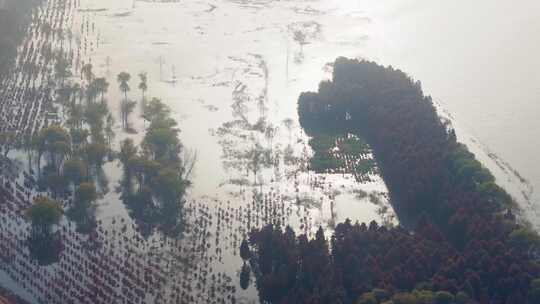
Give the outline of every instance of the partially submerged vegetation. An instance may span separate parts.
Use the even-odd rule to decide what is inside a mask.
[[[274,60],[266,61],[269,49],[225,62],[228,50],[218,50],[219,65],[214,75],[188,75],[189,69],[158,86],[182,106],[181,115],[205,127],[207,120],[199,118],[199,104],[208,111],[215,145],[208,145],[203,129],[195,145],[202,148],[205,159],[199,171],[202,185],[211,185],[225,174],[220,188],[197,190],[185,197],[194,160],[178,140],[179,130],[164,102],[147,98],[149,82],[146,74],[117,73],[126,58],[118,59],[114,28],[121,28],[120,34],[139,33],[134,24],[159,24],[132,22],[132,10],[123,11],[83,8],[97,3],[75,0],[48,0],[33,13],[31,28],[20,27],[19,37],[28,36],[19,49],[17,60],[10,59],[0,86],[0,168],[2,172],[0,190],[0,272],[16,282],[15,286],[41,303],[161,303],[232,303],[252,301],[250,286],[253,271],[263,301],[282,302],[435,303],[487,301],[501,302],[506,293],[490,298],[492,289],[510,290],[529,281],[536,265],[518,264],[511,270],[512,281],[502,287],[501,282],[480,283],[508,270],[506,256],[496,255],[510,244],[525,261],[536,251],[537,235],[524,227],[513,229],[512,213],[497,213],[512,230],[503,245],[484,237],[479,245],[467,243],[482,259],[464,258],[460,246],[446,243],[447,231],[435,225],[410,214],[419,224],[415,234],[383,224],[357,225],[347,222],[336,226],[336,219],[360,209],[349,210],[343,197],[356,197],[388,209],[385,193],[366,189],[383,187],[377,181],[368,185],[355,184],[349,173],[363,183],[379,172],[380,159],[373,158],[370,139],[358,130],[340,127],[312,133],[313,159],[295,120],[279,118],[290,111],[275,111],[277,94],[267,92],[279,77]],[[320,42],[322,25],[312,21],[295,22],[293,15],[278,27],[289,30],[285,41],[298,43],[293,48],[295,63],[313,64],[313,57],[302,54],[308,43]],[[224,13],[230,5],[200,11],[200,4],[177,6],[205,23],[197,28],[201,34],[212,27],[206,14],[216,9]],[[536,301],[540,290],[539,281],[531,281],[529,291],[507,297],[506,302]],[[456,150],[456,168],[465,175],[477,165],[466,151]],[[154,48],[145,50],[139,66],[154,72],[158,55]],[[143,21],[148,7],[160,13],[159,5],[136,2],[133,9]],[[287,2],[287,8],[306,14],[327,14],[304,3],[294,8]],[[222,122],[227,116],[227,88],[233,89],[233,121]],[[99,28],[100,14],[107,19],[125,16],[108,29]],[[333,241],[321,231],[310,241],[319,224],[336,231]],[[251,250],[247,238],[248,229],[275,224],[251,235]],[[188,91],[205,87],[196,104],[187,104],[196,95]],[[106,47],[107,59],[94,55],[100,44]],[[260,27],[250,33],[272,33],[276,27]],[[213,158],[215,147],[222,147],[223,159]],[[31,3],[24,0],[0,0],[1,4]],[[477,228],[489,235],[500,233],[486,230],[482,219]],[[279,231],[289,224],[294,225],[296,233]],[[110,100],[109,90],[122,93],[117,100]],[[221,87],[219,95],[209,94],[211,86]],[[251,7],[253,3],[242,1],[231,4]],[[279,3],[262,3],[253,5],[263,7]],[[485,172],[477,174],[477,180],[484,180]],[[191,127],[185,139],[193,139]],[[137,123],[139,111],[145,121]],[[155,42],[151,45],[168,45],[168,42]],[[466,263],[468,274],[460,274]],[[245,262],[240,266],[237,253]],[[356,118],[345,114],[345,120]],[[450,265],[441,267],[441,260]]]
[[[189,184],[188,178],[192,169],[194,158],[190,159],[189,168],[185,167],[180,156],[182,152],[182,146],[178,138],[179,130],[176,123],[169,115],[169,108],[159,100],[154,98],[149,102],[144,104],[144,117],[150,122],[139,150],[132,140],[128,138],[122,142],[119,157],[124,169],[123,188],[123,198],[135,219],[143,225],[144,230],[160,225],[166,233],[175,234],[180,233],[182,219],[181,210],[184,203],[184,195]]]
[[[423,95],[420,85],[401,71],[368,62],[340,58],[335,62],[333,81],[321,83],[318,93],[303,93],[299,101],[300,121],[307,133],[313,136],[312,145],[316,151],[328,151],[333,145],[332,139],[321,140],[320,133],[351,133],[365,139],[373,149],[393,199],[393,204],[401,219],[409,222],[409,229],[380,227],[377,223],[363,224],[347,222],[338,225],[329,241],[321,229],[311,241],[304,235],[297,236],[290,228],[284,230],[271,225],[250,234],[251,250],[250,259],[261,299],[270,303],[488,303],[534,303],[538,302],[540,269],[537,259],[540,248],[540,238],[524,224],[519,223],[512,211],[515,205],[510,196],[496,184],[493,175],[475,159],[465,146],[457,142],[454,130],[439,119],[430,98]]]
[[[52,124],[47,120],[42,128],[34,134],[28,132],[23,138],[12,136],[10,131],[2,132],[3,151],[6,156],[13,147],[23,148],[27,155],[29,171],[36,174],[29,177],[39,191],[47,192],[51,199],[58,200],[58,209],[77,224],[79,232],[93,235],[97,224],[95,217],[96,201],[109,192],[108,182],[102,168],[104,164],[112,161],[118,156],[124,167],[123,198],[144,231],[151,232],[148,227],[158,225],[168,232],[178,231],[184,194],[190,183],[187,178],[191,169],[185,169],[181,156],[182,146],[178,138],[179,130],[175,121],[170,117],[168,108],[158,99],[146,100],[147,80],[144,73],[140,75],[141,81],[139,87],[143,93],[140,103],[144,118],[150,122],[139,152],[132,139],[128,138],[123,143],[119,152],[114,151],[112,143],[115,136],[115,120],[109,110],[106,94],[110,85],[105,77],[96,77],[92,64],[84,64],[80,70],[82,83],[73,82],[71,62],[61,48],[55,56],[53,80],[50,84],[54,98],[48,107],[56,111],[57,118]],[[130,75],[124,71],[116,77],[124,97],[121,102],[122,127],[126,131],[130,131],[129,117],[136,107],[137,103],[128,99]],[[50,233],[33,233],[29,242],[35,249],[54,243],[57,249],[61,240]],[[39,208],[53,204],[37,202],[28,210],[29,218],[35,227],[42,227],[39,217],[33,216],[35,207],[42,214]],[[51,263],[58,259],[48,257],[42,263]],[[57,258],[60,251],[55,250]],[[191,166],[195,159],[190,159]],[[48,250],[34,250],[38,252]]]
[[[370,181],[370,175],[378,174],[378,168],[375,160],[367,143],[361,138],[349,133],[326,133],[319,132],[312,134],[313,137],[309,140],[309,144],[315,153],[310,160],[310,169],[318,173],[346,173],[353,174],[358,182]]]

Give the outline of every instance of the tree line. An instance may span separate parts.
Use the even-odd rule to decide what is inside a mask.
[[[516,206],[511,197],[496,184],[493,175],[479,163],[468,149],[457,141],[454,129],[438,116],[431,99],[422,92],[421,85],[399,70],[369,62],[339,58],[334,64],[333,80],[321,83],[317,93],[302,93],[298,106],[301,125],[310,136],[332,133],[352,133],[364,139],[372,148],[390,192],[393,206],[405,226],[385,227],[373,222],[368,225],[347,221],[338,225],[329,240],[320,229],[312,240],[303,235],[296,236],[293,229],[268,226],[250,233],[249,240],[250,254],[244,254],[249,260],[261,299],[269,303],[437,303],[540,303],[540,268],[537,261],[540,240],[537,234],[514,216]]]
[[[170,117],[170,110],[160,99],[154,98],[148,102],[143,102],[143,118],[150,122],[139,149],[132,139],[127,139],[122,142],[119,154],[119,158],[123,166],[124,177],[122,183],[122,198],[128,207],[131,213],[143,228],[143,233],[148,234],[155,227],[160,227],[162,231],[170,235],[178,234],[181,230],[182,215],[181,211],[184,204],[184,197],[186,190],[190,185],[189,178],[195,159],[191,157],[184,160],[179,156],[183,153],[183,147],[178,137],[180,131],[175,120]]]

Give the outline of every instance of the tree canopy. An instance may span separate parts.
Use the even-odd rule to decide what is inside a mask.
[[[52,226],[57,225],[60,221],[63,212],[61,207],[57,202],[46,197],[39,197],[34,200],[34,204],[26,211],[26,215],[31,222],[34,232],[41,235],[45,235],[50,234]]]
[[[401,71],[370,62],[338,58],[334,64],[333,81],[321,82],[318,93],[307,92],[300,96],[298,109],[302,128],[315,139],[311,145],[321,151],[331,149],[334,141],[325,139],[320,134],[346,133],[355,134],[372,148],[390,192],[393,206],[406,227],[383,227],[372,221],[369,225],[347,221],[337,225],[330,241],[326,240],[321,229],[311,241],[306,235],[297,236],[290,228],[283,229],[270,225],[250,233],[251,263],[261,299],[269,303],[528,303],[535,303],[538,287],[534,279],[540,276],[538,235],[517,221],[511,212],[515,205],[510,195],[497,185],[493,176],[457,138],[451,126],[439,117],[430,97],[424,95],[419,82],[414,81]],[[346,147],[349,153],[362,153],[360,142]]]

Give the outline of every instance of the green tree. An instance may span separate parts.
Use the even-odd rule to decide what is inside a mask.
[[[78,188],[75,196],[77,204],[88,206],[89,206],[98,198],[96,188],[94,184],[86,182],[87,183],[81,183]]]
[[[34,200],[34,204],[30,208],[26,210],[26,214],[27,218],[31,221],[33,234],[39,236],[47,236],[51,234],[52,227],[60,222],[62,215],[62,208],[57,202],[46,197],[39,197]]]
[[[36,144],[36,148],[38,151],[38,170],[39,170],[42,154],[48,154],[50,163],[56,170],[59,174],[62,163],[65,158],[71,151],[71,140],[68,131],[59,125],[52,125],[42,130],[37,138]]]
[[[143,141],[142,146],[146,154],[150,156],[151,158],[160,162],[173,162],[178,160],[178,155],[181,151],[182,146],[177,136],[179,131],[176,129],[170,127],[170,125],[160,123],[163,121],[158,122],[154,121],[148,130]]]
[[[521,250],[532,252],[533,250],[537,250],[540,246],[540,237],[537,232],[533,230],[526,227],[522,227],[512,231],[509,235],[509,243]]]
[[[73,206],[69,210],[67,214],[72,219],[77,222],[77,228],[79,232],[84,233],[90,232],[95,225],[94,211],[95,209],[93,203],[98,198],[96,188],[94,184],[86,182],[88,183],[81,183],[76,192]]]
[[[86,89],[86,91],[87,103],[90,104],[94,103],[95,100],[99,94],[99,90],[98,85],[95,80],[92,80],[88,85]]]
[[[110,84],[107,81],[104,77],[99,77],[101,78],[96,78],[94,81],[94,85],[98,93],[100,94],[101,98],[101,103],[103,103],[105,102],[105,98],[104,96],[105,94],[108,90]]]
[[[176,207],[182,197],[184,192],[185,192],[186,186],[185,182],[182,178],[180,173],[177,169],[173,168],[162,168],[159,172],[154,181],[153,185],[156,195],[160,197],[163,204],[163,207],[167,208],[168,207],[172,210],[176,210]]]
[[[93,69],[93,68],[92,64],[86,64],[82,67],[81,72],[85,79],[88,84],[90,84],[94,78]]]
[[[123,119],[123,123],[124,127],[126,130],[130,128],[129,125],[129,117],[136,107],[136,102],[131,100],[126,100],[128,101],[123,102],[121,106],[121,110]]]
[[[78,159],[72,159],[65,161],[63,168],[63,176],[68,180],[75,186],[79,185],[83,180],[87,178],[86,166],[82,160]]]
[[[145,184],[145,176],[146,170],[145,172],[146,162],[147,160],[143,157],[138,156],[134,156],[129,159],[128,164],[128,165],[135,176],[139,185],[139,189],[138,191],[140,192]]]
[[[71,128],[77,129],[81,129],[83,124],[84,118],[84,113],[85,111],[83,106],[79,104],[76,104],[71,106],[68,110],[68,114],[67,125]]]
[[[121,142],[120,156],[120,160],[126,167],[128,164],[130,159],[131,159],[137,155],[137,148],[131,138],[128,138]]]
[[[58,173],[56,172],[48,172],[45,177],[45,182],[47,186],[52,192],[54,198],[57,198],[59,194],[64,192],[68,186],[68,182],[66,178]]]
[[[145,104],[144,108],[143,106],[143,118],[151,122],[158,119],[162,120],[166,119],[169,114],[170,114],[170,110],[167,105],[164,104],[160,99],[156,98],[152,98],[151,102],[145,103]]]
[[[61,81],[60,86],[63,87],[66,79],[72,76],[71,69],[71,65],[69,61],[63,56],[57,56],[54,67],[54,70],[55,78]]]
[[[105,104],[97,103],[92,103],[87,106],[84,115],[86,121],[90,127],[90,131],[92,138],[94,142],[104,142],[104,136],[103,132],[104,126],[104,120],[108,113],[108,109]]]
[[[89,133],[89,131],[85,129],[72,129],[74,128],[70,129],[70,136],[72,140],[72,144],[73,150],[74,153],[78,153],[80,150],[85,148],[88,143]]]
[[[249,249],[248,241],[245,239],[244,239],[241,244],[240,249],[240,254],[241,258],[245,261],[249,259],[251,256],[250,247]]]
[[[142,98],[141,100],[144,104],[145,98],[146,100],[145,94],[148,89],[148,80],[147,73],[143,72],[138,75],[140,79],[140,82],[138,88],[141,90],[142,94]]]
[[[130,89],[129,82],[131,78],[131,74],[124,72],[122,72],[117,75],[117,81],[119,85],[120,90],[124,93],[124,98],[123,103],[121,107],[122,117],[122,122],[125,129],[127,128],[127,110],[129,109],[128,102],[128,98],[127,94]]]
[[[115,136],[114,127],[115,120],[114,120],[113,116],[109,113],[106,118],[105,133],[106,138],[107,140],[107,144],[109,147],[110,148],[113,140]]]
[[[138,149],[134,144],[133,139],[128,138],[121,142],[119,158],[123,166],[124,172],[124,183],[126,188],[125,191],[131,194],[131,180],[133,176],[134,172],[134,168],[132,168],[132,164],[131,160],[137,156]]]
[[[103,163],[103,161],[108,151],[107,146],[102,143],[96,142],[98,143],[91,143],[86,146],[86,158],[89,166],[93,166],[100,167]]]

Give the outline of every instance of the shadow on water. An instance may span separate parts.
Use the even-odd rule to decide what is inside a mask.
[[[52,233],[45,235],[40,235],[32,234],[28,237],[27,242],[30,254],[38,263],[41,266],[47,266],[56,263],[60,262],[60,256],[63,250],[63,244],[59,233]]]

